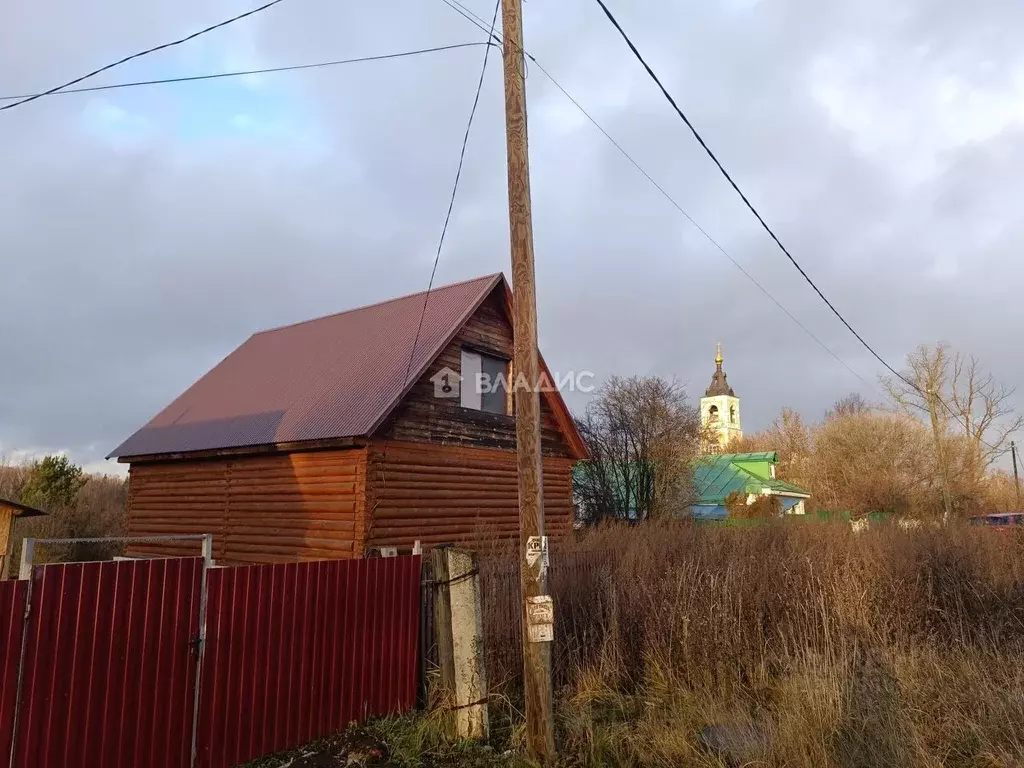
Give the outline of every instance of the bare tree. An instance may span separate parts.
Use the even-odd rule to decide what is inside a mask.
[[[952,374],[950,378],[950,405],[957,415],[956,423],[964,428],[963,434],[968,444],[967,464],[965,468],[972,483],[976,483],[996,459],[1008,452],[1011,436],[1024,426],[1024,416],[1016,414],[1012,404],[1015,388],[1002,385],[996,382],[992,374],[983,370],[976,357],[955,354],[952,361]]]
[[[776,468],[779,478],[804,486],[810,481],[809,464],[813,449],[814,431],[806,425],[800,413],[788,407],[784,407],[779,417],[764,431],[746,435],[740,440],[730,442],[729,451],[735,453],[773,451],[778,453],[779,460]]]
[[[914,517],[932,514],[941,506],[941,492],[934,487],[935,475],[928,447],[929,433],[920,422],[904,414],[870,411],[833,416],[814,429],[813,452],[809,462],[807,484],[820,506],[835,511],[846,511],[858,516],[873,512],[885,512]]]
[[[949,379],[949,361],[948,346],[941,343],[932,348],[922,345],[907,357],[908,370],[899,377],[882,377],[882,382],[892,400],[901,410],[915,418],[923,418],[926,414],[931,429],[938,473],[943,495],[944,518],[948,520],[953,514],[950,489],[949,468],[946,459],[945,445],[948,432],[948,410],[941,407]]]
[[[676,381],[655,377],[612,378],[603,386],[578,422],[593,458],[578,469],[574,484],[574,491],[585,521],[592,522],[608,517],[640,520],[681,512],[693,502],[692,462],[697,453],[702,432],[698,410],[690,405],[682,388]]]
[[[860,415],[868,412],[872,409],[869,405],[859,393],[851,393],[836,401],[831,408],[827,410],[825,416],[826,420],[837,418],[849,415]]]
[[[13,461],[8,454],[0,454],[0,497],[16,501],[20,498],[21,489],[28,479],[29,469],[28,465]]]
[[[883,377],[882,382],[894,404],[905,413],[917,419],[925,420],[930,427],[938,474],[942,486],[944,513],[947,520],[953,513],[952,491],[955,479],[959,487],[973,493],[994,461],[1009,450],[1010,436],[1024,426],[1024,416],[1016,415],[1010,402],[1015,390],[998,384],[990,373],[985,372],[976,358],[952,351],[948,345],[940,343],[932,347],[922,345],[907,357],[907,370],[899,377]],[[954,464],[958,470],[954,479]]]

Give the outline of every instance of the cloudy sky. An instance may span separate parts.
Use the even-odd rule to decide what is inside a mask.
[[[484,49],[477,47],[391,61],[309,71],[51,97],[0,114],[0,453],[66,450],[76,461],[113,470],[101,457],[254,331],[426,288]],[[1014,0],[724,0],[702,3],[609,0],[610,6],[704,136],[821,288],[884,357],[898,364],[916,344],[943,340],[977,355],[1005,383],[1024,382],[1021,173],[1024,157],[1024,5]],[[733,257],[865,380],[855,377],[795,325],[653,188],[538,70],[529,72],[530,133],[541,346],[553,370],[676,375],[698,398],[713,370],[714,342],[723,341],[730,381],[742,398],[745,429],[764,428],[784,405],[816,418],[835,398],[854,390],[873,400],[879,367],[800,280],[679,122],[592,0],[529,0],[525,4],[526,47]],[[314,62],[478,40],[484,35],[439,0],[287,0],[259,15],[102,75],[95,84]],[[0,32],[0,93],[19,94],[45,89],[134,51],[178,37],[258,4],[250,0],[37,1],[6,6]],[[509,268],[500,58],[492,56],[437,282],[445,283]],[[491,0],[465,0],[478,15],[491,18]]]

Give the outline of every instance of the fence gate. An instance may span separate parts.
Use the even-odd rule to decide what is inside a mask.
[[[420,556],[212,568],[212,538],[201,537],[204,557],[96,562],[31,567],[32,539],[25,539],[28,558],[20,581],[0,583],[0,768],[222,768],[333,733],[355,720],[407,711],[415,705],[420,575]]]
[[[27,581],[0,581],[0,765],[6,766],[10,754],[14,728],[15,709],[20,663],[21,641],[25,624],[24,614],[27,591]]]
[[[10,692],[15,715],[0,722],[0,747],[6,746],[2,766],[10,754],[12,766],[76,768],[151,766],[155,768],[189,768],[191,757],[203,590],[204,557],[44,565],[32,568],[30,580],[3,584],[21,585],[24,595],[14,594],[7,600],[28,606],[21,629],[0,627],[0,641],[6,640],[0,658],[7,672],[6,658],[21,659],[16,691]],[[7,708],[8,682],[5,678],[0,687],[0,714]]]

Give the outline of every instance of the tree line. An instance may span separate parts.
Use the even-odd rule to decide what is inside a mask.
[[[1014,389],[1000,383],[974,358],[942,344],[920,347],[909,355],[902,375],[880,379],[884,400],[872,404],[856,393],[840,398],[815,422],[786,407],[768,428],[729,444],[728,452],[777,451],[777,476],[811,491],[808,511],[848,512],[856,516],[878,511],[916,518],[963,516],[1020,509],[1013,478],[1004,460],[1012,438],[1024,424],[1013,406]],[[576,421],[593,457],[574,472],[574,496],[580,521],[591,524],[606,519],[644,520],[686,515],[699,494],[693,479],[693,468],[711,435],[702,427],[699,412],[679,381],[650,376],[609,378]],[[19,520],[16,529],[15,563],[21,538],[121,537],[125,528],[128,488],[127,480],[88,473],[61,454],[26,463],[15,463],[0,456],[0,496],[48,511],[47,517]],[[54,559],[103,559],[117,553],[117,545],[77,545],[50,551]]]
[[[82,538],[115,537],[124,535],[128,492],[127,479],[88,473],[64,455],[48,455],[39,460],[18,463],[0,455],[0,497],[41,509],[49,514],[45,516],[18,520],[15,529],[15,540],[11,568],[15,568],[20,559],[20,544],[25,537],[44,538]],[[106,559],[121,552],[118,544],[77,544],[39,549],[37,562],[99,560]]]
[[[768,428],[728,444],[727,452],[777,451],[777,476],[812,492],[808,511],[844,512],[856,516],[877,512],[917,518],[951,518],[1020,508],[1012,473],[998,464],[1008,453],[1012,437],[1024,426],[1024,419],[1013,407],[1014,388],[999,383],[976,359],[941,344],[920,347],[909,355],[901,375],[881,378],[882,401],[872,404],[856,393],[840,398],[815,422],[786,407]],[[574,488],[580,520],[590,523],[610,518],[641,520],[684,515],[697,496],[692,469],[709,437],[701,427],[699,412],[678,382],[658,377],[611,378],[576,420],[593,456],[574,476]]]

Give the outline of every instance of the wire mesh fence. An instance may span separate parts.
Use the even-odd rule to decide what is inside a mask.
[[[592,659],[599,648],[609,619],[609,606],[604,605],[602,583],[611,574],[610,553],[595,551],[560,553],[554,551],[549,572],[549,590],[556,606],[555,637],[552,662],[554,685],[567,684],[570,671],[576,664]],[[518,558],[513,552],[480,558],[480,568],[484,639],[488,674],[492,690],[510,690],[521,684],[522,666],[522,605]]]
[[[553,650],[553,674],[556,687],[567,683],[573,666],[591,661],[595,658],[605,634],[611,612],[604,596],[608,593],[601,587],[612,571],[613,553],[598,551],[573,552],[560,554],[556,551],[553,555],[549,573],[549,590],[554,597],[556,607],[555,640]],[[522,604],[518,556],[514,550],[505,549],[479,555],[479,568],[486,669],[491,691],[512,694],[522,685]],[[420,706],[428,705],[429,691],[439,669],[435,644],[434,608],[436,593],[430,559],[424,558],[421,578],[420,685],[418,696]]]
[[[126,548],[133,545],[146,544],[176,544],[185,557],[210,557],[210,536],[206,534],[169,534],[167,535],[107,537],[49,538],[26,537],[21,543],[18,565],[19,578],[29,578],[33,566],[93,562],[100,562],[123,559],[157,559],[176,556],[172,555],[146,555],[125,557]]]

